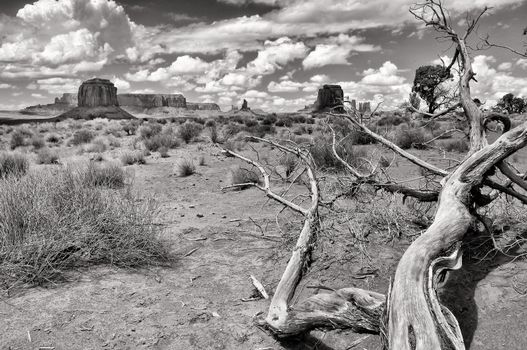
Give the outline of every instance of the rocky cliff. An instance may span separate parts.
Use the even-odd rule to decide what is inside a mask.
[[[89,108],[98,107],[118,106],[117,93],[117,88],[109,80],[105,79],[96,78],[83,82],[78,91],[78,107],[85,107]]]
[[[61,97],[57,97],[56,96],[54,105],[66,105],[70,106],[75,107],[78,105],[78,95],[73,93],[64,93]]]
[[[155,108],[160,107],[164,107],[187,108],[186,100],[184,96],[180,94],[118,94],[117,97],[119,105],[125,107],[137,107],[145,109]]]
[[[190,110],[205,110],[220,111],[220,107],[215,103],[187,103],[187,109]]]
[[[119,107],[117,96],[117,88],[109,80],[96,78],[83,82],[79,88],[78,95],[78,107],[72,109],[58,116],[57,119],[61,120],[69,118],[78,119],[92,119],[97,118],[120,119],[134,119],[135,117]]]
[[[317,100],[314,106],[315,111],[321,111],[333,108],[337,106],[342,105],[344,100],[344,96],[343,91],[340,85],[324,85],[318,92]],[[334,111],[339,112],[343,110],[342,108],[338,109]]]

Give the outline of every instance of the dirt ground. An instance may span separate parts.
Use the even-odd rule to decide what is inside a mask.
[[[95,267],[72,273],[68,283],[30,289],[0,301],[0,349],[245,349],[249,350],[310,349],[350,350],[349,343],[359,341],[353,349],[379,349],[379,336],[341,331],[313,331],[309,337],[281,343],[253,325],[253,317],[268,308],[268,300],[241,301],[252,296],[253,288],[249,278],[251,274],[263,283],[269,292],[273,291],[287,262],[301,219],[287,210],[275,218],[282,208],[264,197],[257,189],[223,192],[220,187],[227,185],[229,170],[239,162],[221,155],[219,150],[208,144],[199,143],[172,150],[168,159],[149,155],[146,164],[126,167],[133,173],[136,188],[146,195],[155,197],[161,204],[160,225],[164,226],[164,235],[178,259],[174,266],[140,271],[127,271],[105,267]],[[453,272],[443,297],[460,322],[468,348],[474,350],[506,349],[521,350],[527,347],[527,261],[498,257],[490,261],[481,262],[466,260],[462,271]],[[333,288],[356,286],[385,293],[398,261],[409,242],[404,239],[387,242],[371,238],[366,245],[368,256],[364,256],[354,246],[338,240],[329,227],[320,238],[312,267],[299,286],[300,298],[323,291],[307,287],[320,284]],[[202,155],[206,164],[197,168],[197,174],[184,178],[175,176],[174,161],[183,157],[197,158]],[[374,273],[364,278],[355,273],[367,270]]]

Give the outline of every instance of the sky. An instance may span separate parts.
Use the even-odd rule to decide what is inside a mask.
[[[347,97],[361,101],[381,102],[384,109],[395,108],[408,99],[415,71],[420,66],[439,62],[453,54],[450,43],[436,39],[437,33],[425,27],[408,12],[413,1],[399,0],[79,0],[1,0],[0,5],[0,110],[15,110],[30,105],[50,103],[64,92],[76,92],[82,81],[95,77],[107,78],[114,82],[120,93],[181,93],[191,102],[217,102],[224,111],[246,99],[250,107],[271,111],[295,111],[314,102],[319,88],[324,84],[341,84]],[[472,85],[473,95],[491,106],[506,93],[527,97],[527,59],[500,49],[476,50],[478,38],[488,34],[493,41],[524,51],[527,37],[522,35],[527,23],[527,0],[444,0],[455,30],[461,33],[466,26],[466,15],[473,15],[485,5],[492,7],[471,39],[473,66],[478,82]]]

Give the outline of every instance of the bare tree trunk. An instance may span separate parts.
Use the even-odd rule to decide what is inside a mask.
[[[473,219],[470,209],[473,202],[470,191],[481,184],[487,171],[514,152],[527,144],[527,122],[505,134],[494,143],[474,153],[449,176],[440,194],[439,205],[434,221],[427,231],[408,248],[398,264],[389,300],[388,320],[388,349],[407,350],[430,350],[453,349],[460,350],[465,348],[458,324],[451,312],[439,303],[435,290],[437,275],[446,267],[458,267],[460,263],[459,245]]]

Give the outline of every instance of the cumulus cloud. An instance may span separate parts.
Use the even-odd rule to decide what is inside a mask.
[[[367,85],[387,85],[385,86],[394,85],[398,85],[402,84],[405,80],[405,78],[397,75],[398,70],[397,66],[389,61],[386,61],[378,70],[370,68],[364,72],[364,76],[361,82]]]
[[[294,92],[298,91],[302,89],[303,85],[302,83],[295,82],[288,80],[284,80],[277,83],[275,82],[270,82],[268,85],[268,91],[273,92]]]
[[[309,69],[338,64],[349,65],[348,57],[352,51],[365,52],[372,51],[376,51],[380,49],[380,47],[364,43],[364,39],[356,36],[351,36],[343,34],[322,40],[325,43],[318,44],[312,52],[304,59],[303,63],[304,69]]]
[[[493,105],[499,98],[508,93],[512,93],[519,96],[527,96],[527,77],[516,77],[509,71],[500,71],[495,68],[496,60],[493,56],[479,55],[473,58],[473,69],[479,82],[471,84],[473,91],[473,96],[478,98],[483,101],[487,101],[486,105],[489,106]]]
[[[265,41],[263,50],[258,51],[257,57],[252,62],[248,63],[247,68],[250,71],[256,74],[272,74],[279,68],[296,59],[303,58],[307,53],[308,49],[303,42],[294,42],[286,36],[273,41]]]

